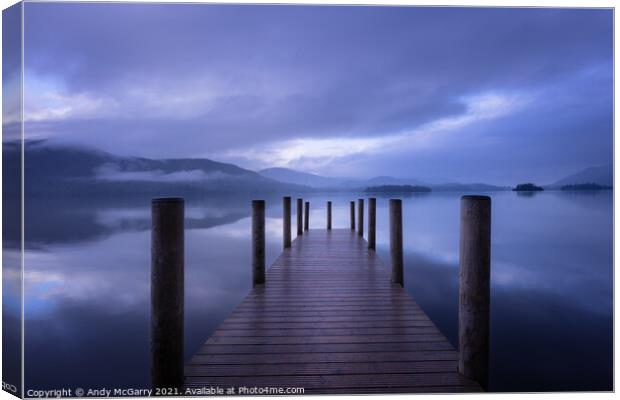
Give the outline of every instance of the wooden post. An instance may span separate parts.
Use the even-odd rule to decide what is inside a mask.
[[[459,296],[459,358],[458,369],[461,374],[478,382],[486,390],[488,386],[489,356],[490,270],[491,228],[491,199],[487,196],[462,196],[461,201],[460,242],[460,266],[459,275],[460,279]]]
[[[153,388],[182,388],[184,383],[184,244],[184,200],[180,198],[159,198],[152,200],[151,206],[152,218],[151,243],[151,383]]]
[[[304,221],[304,230],[306,230],[306,232],[309,228],[309,212],[310,204],[309,202],[305,202]]]
[[[286,248],[291,247],[291,197],[285,196],[287,197],[283,197],[283,247]]]
[[[364,199],[358,199],[358,235],[363,237],[364,231]]]
[[[265,200],[252,200],[252,269],[253,287],[265,283]]]
[[[332,229],[332,203],[331,201],[327,201],[327,229],[330,230]]]
[[[299,236],[303,234],[302,225],[303,199],[299,197],[296,201],[297,222],[297,235]]]
[[[389,203],[390,219],[390,248],[392,268],[391,283],[397,283],[404,287],[403,254],[402,217],[402,201],[399,199],[390,199]]]
[[[355,230],[355,203],[356,202],[352,201],[350,203],[350,224],[351,230]]]
[[[369,198],[368,201],[368,248],[374,250],[376,249],[376,198]]]

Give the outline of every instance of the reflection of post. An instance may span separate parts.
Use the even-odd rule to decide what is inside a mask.
[[[306,232],[309,228],[309,212],[310,204],[309,202],[305,202],[305,208],[304,215],[305,213],[304,224],[304,230],[306,230]]]
[[[462,196],[461,201],[460,253],[459,323],[459,358],[458,369],[463,375],[480,383],[485,390],[488,386],[489,355],[490,268],[491,224],[491,199],[487,196]]]
[[[297,235],[299,236],[303,234],[302,225],[303,199],[299,197],[296,201],[297,223]]]
[[[404,286],[403,255],[402,217],[402,201],[399,199],[390,199],[389,203],[390,219],[390,248],[392,268],[392,283],[396,283]]]
[[[358,235],[363,237],[364,231],[364,199],[358,199]]]
[[[153,388],[183,388],[184,378],[183,364],[184,320],[184,200],[180,198],[161,198],[152,200],[151,208],[152,218],[151,243],[151,382]]]
[[[259,285],[265,283],[265,200],[252,200],[252,264],[253,286]]]
[[[283,247],[286,248],[291,247],[291,197],[283,197]]]
[[[369,198],[368,201],[368,248],[375,250],[376,248],[376,198]]]
[[[327,229],[330,230],[332,229],[332,203],[331,201],[327,201]]]
[[[355,203],[356,202],[352,201],[350,203],[350,226],[351,230],[355,230]]]

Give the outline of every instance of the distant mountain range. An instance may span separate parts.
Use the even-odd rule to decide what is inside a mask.
[[[262,176],[277,180],[281,182],[290,183],[295,183],[308,186],[315,188],[330,189],[352,189],[365,188],[369,186],[388,185],[422,185],[423,183],[415,179],[401,179],[385,176],[381,176],[368,179],[357,179],[341,177],[327,177],[298,171],[286,168],[269,168],[258,171]]]
[[[603,186],[613,186],[613,167],[612,163],[607,165],[586,168],[578,172],[557,181],[547,186],[549,188],[557,189],[567,185],[576,185],[592,183]]]
[[[404,185],[429,187],[434,191],[471,192],[483,192],[509,190],[509,186],[499,186],[480,183],[451,183],[431,184],[415,179],[408,179],[380,176],[367,179],[355,179],[343,177],[329,177],[297,171],[286,168],[269,168],[256,172],[234,165],[206,159],[185,158],[181,159],[155,159],[114,155],[107,152],[81,147],[53,144],[41,141],[26,141],[25,173],[27,178],[25,190],[27,194],[46,193],[70,194],[74,195],[98,193],[112,196],[119,194],[180,195],[193,195],[212,192],[262,192],[285,193],[333,190],[348,191],[362,191],[369,187]],[[595,184],[613,187],[613,169],[611,165],[587,168],[560,180],[544,188],[559,189],[564,185]],[[20,165],[20,150],[18,142],[3,142],[3,191],[17,191],[20,187],[17,171]]]
[[[286,168],[270,168],[258,171],[261,175],[284,182],[291,183],[297,183],[320,189],[353,190],[364,190],[368,187],[385,186],[423,186],[432,188],[433,191],[454,191],[461,192],[509,190],[509,186],[498,186],[479,183],[453,183],[431,184],[425,182],[417,179],[412,179],[396,178],[388,176],[380,176],[367,179],[359,179],[328,177],[302,172]]]
[[[377,186],[390,186],[394,185],[405,186],[421,186],[430,187],[433,191],[468,192],[485,192],[507,190],[511,190],[511,186],[501,186],[482,183],[464,183],[454,182],[433,184],[416,179],[395,178],[388,176],[380,176],[368,179],[355,179],[340,177],[329,177],[307,173],[286,168],[270,168],[257,171],[263,176],[283,182],[290,183],[296,183],[319,189],[340,190],[363,190],[368,187]],[[603,186],[613,187],[613,165],[590,167],[568,176],[544,187],[548,189],[559,189],[566,185],[580,185],[592,183]]]
[[[295,182],[302,185],[305,185],[317,188],[334,187],[338,187],[348,180],[343,178],[326,177],[309,173],[301,172],[286,168],[269,168],[258,171],[259,174],[265,177],[283,182],[291,183]]]
[[[250,192],[254,191],[271,192],[305,192],[313,189],[300,185],[279,182],[238,166],[205,159],[155,159],[119,156],[89,148],[57,145],[51,145],[44,141],[27,141],[25,152],[25,191],[30,194],[43,193],[71,194],[76,195],[95,193],[117,194],[121,193],[163,195],[197,194],[208,192]],[[19,184],[12,182],[18,178],[15,170],[19,165],[20,149],[17,142],[3,142],[3,188],[19,188]]]

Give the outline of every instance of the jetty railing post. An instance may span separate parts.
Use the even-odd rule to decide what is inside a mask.
[[[182,388],[184,383],[184,248],[184,200],[180,198],[159,198],[152,200],[151,207],[152,218],[151,241],[151,382],[153,388]]]
[[[309,212],[310,204],[309,202],[305,202],[304,219],[304,230],[306,230],[306,232],[309,228]]]
[[[368,248],[374,250],[376,249],[376,198],[369,198],[368,201]]]
[[[331,201],[327,201],[327,229],[330,230],[332,229],[332,203]]]
[[[491,199],[487,196],[462,196],[461,201],[460,234],[460,263],[459,276],[460,280],[459,295],[459,356],[458,369],[461,374],[476,381],[486,390],[488,386],[489,354],[490,271],[491,227]]]
[[[265,200],[252,200],[252,271],[253,287],[265,283]]]
[[[283,247],[286,248],[291,247],[291,197],[287,196],[283,198]]]
[[[302,225],[303,199],[301,198],[297,198],[296,203],[296,209],[297,215],[296,213],[297,219],[297,235],[299,236],[303,234]]]
[[[351,230],[355,230],[355,203],[354,201],[350,201],[350,226]]]
[[[391,279],[392,283],[397,283],[404,287],[403,254],[403,245],[402,222],[402,201],[399,199],[390,199],[389,204],[390,220],[390,247],[392,270]]]
[[[358,199],[358,235],[363,237],[364,233],[364,199]]]

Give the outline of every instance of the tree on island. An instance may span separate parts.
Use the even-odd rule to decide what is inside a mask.
[[[524,184],[519,184],[514,188],[511,190],[516,191],[541,191],[545,190],[543,188],[532,183],[522,183]]]

